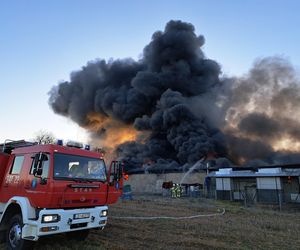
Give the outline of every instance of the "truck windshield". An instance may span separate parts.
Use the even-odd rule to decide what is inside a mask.
[[[54,178],[57,179],[83,180],[94,181],[99,181],[106,182],[106,169],[105,164],[103,159],[86,157],[75,155],[64,154],[58,153],[54,153]]]

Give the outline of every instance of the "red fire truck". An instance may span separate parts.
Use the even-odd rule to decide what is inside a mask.
[[[121,162],[113,161],[107,172],[104,160],[99,152],[95,152],[85,149],[79,148],[77,144],[57,145],[37,145],[23,141],[10,141],[0,145],[0,242],[6,242],[8,249],[32,249],[33,243],[43,236],[61,233],[67,233],[67,237],[82,240],[88,236],[89,229],[96,228],[103,229],[107,222],[108,205],[116,202],[121,194],[123,169]]]

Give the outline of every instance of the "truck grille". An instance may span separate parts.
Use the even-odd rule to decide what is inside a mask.
[[[87,227],[87,224],[89,223],[78,223],[70,225],[70,229],[75,229],[80,228]]]
[[[68,204],[81,203],[96,203],[100,200],[96,199],[91,199],[81,200],[77,199],[79,200],[66,200],[65,199],[64,204]]]

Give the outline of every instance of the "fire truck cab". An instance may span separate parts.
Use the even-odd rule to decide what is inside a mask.
[[[86,238],[90,228],[104,228],[107,222],[108,205],[116,202],[121,195],[123,170],[121,162],[113,161],[107,171],[104,160],[99,152],[94,152],[73,146],[51,145],[38,145],[23,141],[7,142],[0,145],[0,191],[0,242],[6,241],[8,249],[31,249],[33,243],[43,236],[61,233],[68,233],[68,237],[82,240]]]

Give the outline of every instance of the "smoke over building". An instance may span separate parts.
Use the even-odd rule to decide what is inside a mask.
[[[155,167],[178,166],[194,163],[202,157],[212,152],[231,161],[238,163],[261,158],[266,161],[297,158],[300,147],[298,140],[300,133],[299,119],[300,107],[299,103],[300,97],[299,79],[293,67],[283,58],[267,58],[258,60],[245,77],[223,78],[218,63],[207,58],[201,49],[204,43],[204,37],[195,35],[194,25],[180,21],[169,21],[163,31],[154,32],[151,42],[144,48],[142,59],[136,61],[132,59],[100,60],[90,62],[80,70],[72,73],[69,81],[63,82],[53,87],[50,93],[49,103],[55,113],[68,117],[89,131],[92,140],[109,150],[113,150],[119,157],[127,161],[129,167],[136,168],[150,161]]]

